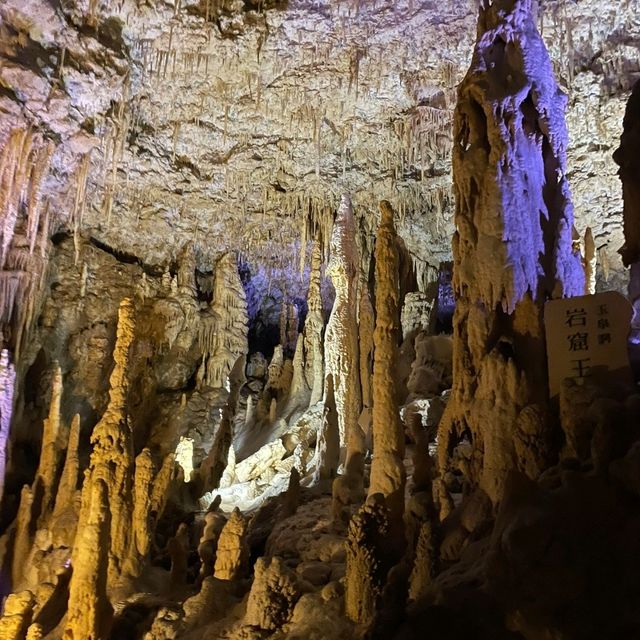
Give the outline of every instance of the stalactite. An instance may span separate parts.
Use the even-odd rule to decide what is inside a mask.
[[[84,216],[86,208],[86,194],[88,175],[90,164],[90,153],[86,153],[83,157],[80,163],[77,179],[76,187],[76,191],[72,216],[73,234],[75,254],[75,264],[77,264],[79,259],[80,245],[79,233],[82,226]]]

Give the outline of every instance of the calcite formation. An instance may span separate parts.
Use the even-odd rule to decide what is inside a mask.
[[[3,0],[0,14],[0,638],[75,640],[287,637],[320,640],[355,637],[611,638],[639,636],[639,398],[635,388],[564,379],[557,399],[549,401],[542,307],[549,299],[627,287],[624,264],[631,266],[630,298],[639,300],[637,88],[630,95],[617,160],[624,189],[618,189],[611,154],[632,84],[637,80],[638,0],[483,0],[479,3],[345,0],[87,1]],[[570,325],[576,347],[594,338]],[[634,353],[640,329],[634,325],[630,342]]]
[[[368,498],[366,502],[350,521],[346,545],[345,614],[357,624],[370,625],[374,622],[381,599],[387,571],[389,567],[384,560],[384,548],[386,535],[389,529],[389,513],[382,494],[374,494]]]
[[[203,361],[204,374],[203,379],[204,384],[214,387],[229,387],[229,374],[239,358],[246,356],[248,350],[247,341],[248,319],[245,293],[239,277],[235,255],[231,253],[225,253],[215,264],[215,281],[209,317],[202,325],[199,335],[200,346],[206,355]]]
[[[248,551],[246,536],[248,521],[236,507],[222,530],[218,540],[215,563],[215,577],[221,580],[233,580],[243,575],[247,571]]]
[[[4,494],[5,479],[7,456],[12,414],[13,414],[13,400],[15,381],[15,369],[10,359],[8,350],[3,349],[0,355],[0,502]]]
[[[457,442],[468,432],[473,444],[467,480],[483,490],[495,501],[500,500],[508,472],[518,467],[513,443],[518,434],[514,428],[522,412],[530,405],[542,407],[534,435],[545,443],[547,459],[554,455],[545,422],[546,389],[542,305],[549,296],[569,296],[582,294],[585,280],[579,256],[572,249],[573,212],[566,172],[567,130],[563,119],[567,100],[554,79],[552,64],[536,28],[532,1],[528,0],[483,5],[480,9],[478,36],[470,69],[458,90],[453,158],[457,230],[453,243],[456,308],[454,318],[454,389],[440,432],[439,460],[443,470]]]
[[[338,419],[341,449],[345,449],[353,441],[355,447],[362,447],[352,439],[358,439],[359,428],[358,423],[361,402],[360,391],[358,349],[357,306],[357,283],[359,263],[355,223],[350,198],[346,194],[342,199],[334,225],[331,240],[331,256],[327,269],[327,273],[331,279],[335,290],[335,299],[325,332],[325,378],[331,376],[334,390]]]
[[[246,622],[251,625],[267,631],[274,631],[282,627],[291,617],[294,606],[300,595],[294,573],[286,567],[280,558],[276,556],[269,559],[265,558],[260,558],[256,561],[254,578],[247,603]]]
[[[307,385],[311,392],[309,404],[313,405],[321,400],[323,392],[324,370],[323,338],[325,321],[323,315],[321,288],[321,279],[322,257],[320,242],[314,241],[312,250],[309,281],[309,287],[307,297],[307,314],[304,327],[305,371]]]
[[[376,268],[375,292],[376,300],[376,320],[374,337],[373,390],[372,426],[373,432],[373,457],[369,490],[369,496],[379,493],[384,495],[392,518],[396,521],[401,518],[404,508],[404,491],[406,476],[403,460],[404,456],[404,433],[399,416],[395,387],[395,369],[397,358],[397,347],[400,336],[400,320],[398,274],[398,258],[395,241],[395,230],[393,220],[393,211],[388,201],[380,204],[381,219],[376,240],[375,254]]]

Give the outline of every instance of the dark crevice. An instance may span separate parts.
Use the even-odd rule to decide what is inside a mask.
[[[89,242],[95,247],[111,255],[120,262],[126,264],[135,264],[141,267],[144,272],[149,275],[158,277],[163,275],[164,269],[159,266],[146,264],[138,257],[133,254],[116,249],[93,237],[89,237]]]

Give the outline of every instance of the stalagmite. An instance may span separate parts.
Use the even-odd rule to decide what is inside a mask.
[[[335,221],[331,241],[331,255],[327,269],[335,290],[335,298],[333,308],[326,328],[325,341],[325,378],[332,375],[338,418],[341,450],[346,448],[352,438],[358,439],[359,433],[358,421],[361,403],[358,364],[357,299],[357,281],[359,261],[357,248],[355,223],[349,196],[344,195]]]
[[[380,206],[381,218],[376,239],[375,254],[376,265],[375,270],[376,324],[374,334],[373,396],[372,424],[373,428],[373,457],[369,490],[369,496],[381,492],[385,497],[393,519],[400,519],[404,510],[404,491],[406,476],[403,462],[404,452],[404,431],[400,421],[395,391],[395,370],[400,329],[399,316],[398,258],[395,241],[396,236],[393,220],[393,211],[389,203],[383,201]]]
[[[32,522],[33,518],[33,513],[34,495],[32,489],[28,485],[24,485],[21,490],[19,506],[15,521],[15,533],[11,575],[13,588],[17,587],[20,583],[25,567],[25,563],[32,545],[35,523]]]
[[[292,421],[309,407],[310,390],[307,384],[305,373],[304,337],[301,332],[297,337],[297,341],[291,366],[292,372],[286,403],[281,415],[288,421]],[[275,420],[270,420],[271,424]]]
[[[80,434],[80,415],[76,414],[72,421],[66,448],[66,457],[56,495],[54,514],[63,510],[71,504],[78,485],[78,476],[79,468],[78,449]]]
[[[298,325],[299,323],[297,306],[294,303],[284,302],[281,308],[280,318],[279,322],[280,328],[280,342],[285,353],[289,356],[292,354],[296,346],[298,338]]]
[[[147,556],[151,542],[150,518],[151,514],[151,494],[155,470],[150,450],[146,448],[135,458],[135,470],[133,486],[132,539],[132,545],[130,560],[136,565]],[[138,567],[131,567],[130,572],[139,573]]]
[[[102,640],[105,636],[110,623],[112,609],[107,596],[108,556],[111,521],[108,499],[108,486],[97,468],[93,473],[86,471],[83,489],[83,499],[77,534],[72,556],[73,572],[69,588],[69,597],[64,640]]]
[[[199,574],[201,579],[213,575],[216,558],[216,551],[220,535],[227,521],[226,516],[217,510],[220,500],[219,495],[205,515],[203,532],[199,542],[198,553],[201,561],[201,565]]]
[[[361,277],[360,283],[358,313],[359,337],[359,360],[360,377],[362,388],[362,404],[364,409],[371,410],[373,405],[372,396],[372,374],[374,343],[373,339],[375,327],[375,316],[368,285],[364,277]]]
[[[243,576],[246,571],[249,558],[249,550],[247,545],[246,536],[248,521],[236,507],[222,530],[218,542],[215,564],[215,578],[222,580],[233,580]]]
[[[9,351],[4,348],[0,354],[0,504],[4,495],[4,490],[5,474],[7,458],[7,447],[9,440],[11,421],[13,410],[13,400],[16,374],[14,366],[10,362]]]
[[[199,344],[205,355],[205,372],[204,381],[207,386],[228,388],[228,377],[237,360],[248,353],[247,335],[248,331],[248,322],[246,296],[239,276],[236,257],[231,253],[224,253],[216,263],[213,296],[210,306],[211,315],[208,322],[202,322],[199,332]]]
[[[377,609],[380,603],[387,572],[389,568],[384,561],[385,538],[389,528],[389,514],[382,494],[374,494],[369,497],[366,502],[352,518],[349,525],[346,549],[345,612],[349,619],[359,624],[369,625],[374,622]]]
[[[584,248],[585,252],[584,257],[585,283],[585,295],[594,294],[596,293],[596,280],[597,254],[592,229],[588,226],[585,231],[584,240]]]
[[[130,300],[125,298],[119,306],[116,341],[113,354],[115,365],[110,378],[109,401],[106,411],[94,428],[91,440],[93,445],[90,461],[90,467],[83,486],[83,505],[87,500],[84,495],[86,491],[93,495],[92,485],[98,480],[105,484],[110,515],[110,532],[108,548],[109,554],[109,585],[115,584],[122,575],[124,562],[128,557],[133,533],[131,528],[133,508],[132,498],[134,474],[134,464],[132,434],[127,408],[129,351],[133,340],[135,327],[133,306]],[[79,529],[82,522],[82,515],[79,524]]]
[[[60,453],[59,449],[60,427],[60,407],[63,388],[62,383],[62,372],[57,362],[54,367],[50,405],[48,418],[44,420],[40,460],[34,487],[36,492],[42,492],[40,516],[49,516],[52,505],[54,484],[57,478],[57,471]]]
[[[338,469],[340,454],[340,446],[338,418],[333,387],[333,377],[328,375],[325,386],[325,398],[323,404],[323,417],[317,438],[316,446],[315,483],[331,480],[335,477]]]
[[[495,503],[501,499],[507,475],[516,465],[514,441],[519,414],[529,405],[538,405],[541,419],[530,436],[538,440],[541,453],[539,473],[553,457],[553,443],[546,424],[547,390],[542,311],[546,297],[580,295],[584,290],[584,276],[579,256],[573,252],[571,234],[573,215],[566,173],[567,133],[563,115],[567,100],[555,82],[551,63],[537,30],[531,0],[517,0],[507,3],[484,4],[480,9],[478,37],[470,70],[458,89],[453,164],[457,231],[453,239],[455,307],[454,323],[454,389],[439,431],[440,472],[446,472],[448,456],[464,433],[470,434],[472,445],[468,482],[486,492]]]
[[[321,291],[321,279],[322,251],[319,241],[315,240],[313,244],[307,301],[308,310],[304,328],[305,362],[305,370],[307,385],[311,390],[310,406],[316,404],[322,397],[323,391],[324,369],[323,344],[324,322]]]
[[[22,591],[22,592],[10,594],[4,603],[4,608],[2,617],[0,617],[0,637],[3,640],[23,640],[30,624],[35,599],[33,595],[30,591]]]
[[[256,562],[254,577],[247,603],[246,623],[267,631],[276,631],[286,624],[292,615],[294,606],[300,595],[299,589],[297,585],[295,575],[282,561],[278,556],[269,559],[260,557]]]

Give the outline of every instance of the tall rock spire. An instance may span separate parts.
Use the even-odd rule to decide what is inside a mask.
[[[440,464],[446,469],[447,457],[459,440],[471,439],[473,450],[467,481],[473,486],[478,485],[495,501],[500,499],[507,472],[518,467],[518,440],[536,442],[540,471],[552,453],[546,418],[547,390],[542,313],[543,303],[550,297],[581,295],[584,290],[584,275],[579,256],[572,249],[573,212],[566,174],[567,131],[564,116],[567,99],[555,81],[551,62],[535,23],[535,3],[531,0],[484,0],[480,9],[477,40],[471,66],[459,88],[454,129],[453,172],[456,203],[455,219],[457,230],[453,240],[456,310],[454,318],[454,390],[440,430]],[[538,421],[524,419],[523,408],[534,405]]]

